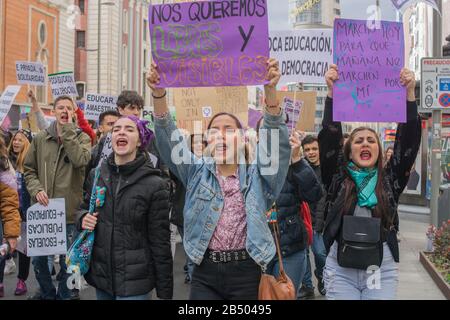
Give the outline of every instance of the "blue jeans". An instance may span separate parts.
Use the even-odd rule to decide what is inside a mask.
[[[327,256],[326,250],[324,245],[323,238],[322,234],[315,231],[313,231],[313,242],[311,246],[312,251],[314,255],[315,264],[316,268],[315,272],[314,272],[319,281],[323,278],[323,268],[324,268]],[[308,247],[306,257],[307,263],[305,275],[303,279],[303,283],[306,287],[310,288],[314,288],[312,281],[311,264],[309,254],[309,249]]]
[[[337,260],[337,243],[335,242],[331,248],[328,256],[326,260],[326,265],[323,273],[323,277],[326,291],[326,296],[328,300],[392,300],[396,298],[396,294],[398,283],[398,268],[396,263],[393,258],[390,250],[385,242],[383,246],[383,260],[380,268],[375,266],[373,270],[361,270],[349,268],[344,268],[339,266]]]
[[[129,296],[127,297],[113,296],[108,293],[98,289],[96,289],[96,294],[97,300],[150,300],[150,294],[148,293],[143,295]]]
[[[285,272],[292,281],[295,287],[297,293],[298,289],[302,282],[305,274],[306,268],[306,248],[305,250],[301,250],[283,258],[283,264]],[[270,266],[270,270],[268,267],[267,273],[269,273],[276,277],[279,275],[279,263],[278,258],[274,264]]]
[[[32,261],[36,278],[39,284],[41,299],[46,300],[69,300],[71,297],[71,292],[67,286],[67,281],[70,275],[66,272],[67,268],[65,261],[65,255],[61,255],[60,261],[61,273],[62,275],[58,285],[58,291],[56,290],[51,277],[51,270],[49,270],[49,260],[48,256],[33,257]],[[76,228],[74,224],[66,224],[67,243],[68,249],[76,238],[77,234]]]

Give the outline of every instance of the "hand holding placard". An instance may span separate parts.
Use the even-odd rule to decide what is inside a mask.
[[[337,65],[333,64],[331,66],[330,64],[330,69],[326,72],[325,77],[326,82],[328,89],[328,97],[333,98],[333,90],[334,82],[338,80],[339,78]]]
[[[277,98],[277,94],[276,87],[280,79],[281,75],[279,68],[279,62],[275,59],[272,58],[267,61],[267,75],[266,79],[270,82],[264,86],[266,101],[267,110],[272,114],[276,115],[279,114],[280,110],[279,102]]]

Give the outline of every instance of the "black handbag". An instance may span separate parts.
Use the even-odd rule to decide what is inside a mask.
[[[343,223],[340,234],[338,245],[338,250],[337,259],[338,263],[341,267],[365,270],[370,266],[381,266],[383,258],[383,245],[381,237],[381,219],[372,217],[364,217],[345,215],[343,218]]]

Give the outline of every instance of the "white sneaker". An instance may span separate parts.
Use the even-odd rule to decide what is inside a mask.
[[[4,274],[7,275],[8,275],[12,274],[16,272],[16,263],[15,265],[14,259],[10,258],[12,259],[8,259],[5,264]]]

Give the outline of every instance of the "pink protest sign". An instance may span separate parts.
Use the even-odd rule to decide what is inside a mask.
[[[194,87],[258,85],[267,83],[266,78],[266,63],[269,57],[269,44],[267,7],[266,0],[248,0],[244,1],[226,0],[207,1],[158,5],[150,6],[149,13],[151,43],[153,59],[158,66],[161,77],[160,87]]]
[[[336,19],[334,26],[334,63],[338,65],[339,71],[339,79],[335,84],[333,91],[333,120],[338,121],[361,122],[406,122],[406,89],[399,83],[400,73],[404,65],[404,42],[403,27],[402,23],[380,21],[380,28],[371,28],[367,25],[367,21],[340,19]]]

